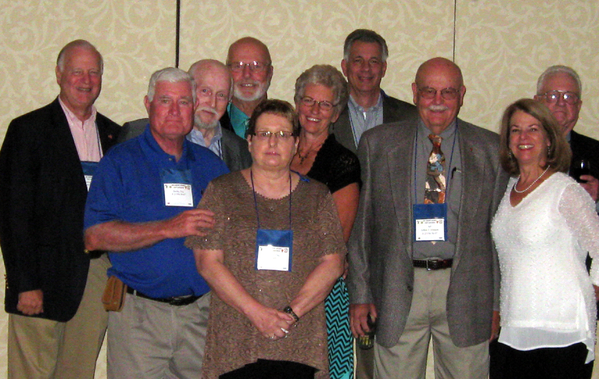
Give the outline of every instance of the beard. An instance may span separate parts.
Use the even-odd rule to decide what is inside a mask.
[[[218,112],[214,109],[210,107],[198,107],[194,116],[194,125],[196,128],[207,129],[212,129],[216,128],[219,124],[219,117]],[[215,118],[211,121],[207,123],[202,120],[198,113],[205,111],[215,114]]]
[[[266,81],[268,82],[263,83],[256,81],[245,82],[246,84],[249,83],[256,85],[256,89],[254,95],[244,95],[242,91],[238,87],[236,84],[234,87],[234,97],[240,100],[248,102],[257,100],[263,97],[266,93],[270,85],[270,80]]]

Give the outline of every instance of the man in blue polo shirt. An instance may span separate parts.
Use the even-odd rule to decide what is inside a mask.
[[[196,208],[209,181],[228,171],[224,163],[210,151],[184,139],[193,126],[193,115],[197,105],[195,84],[190,74],[175,68],[167,68],[153,73],[144,102],[151,122],[143,134],[118,146],[103,158],[95,174],[86,205],[85,224],[85,243],[88,250],[108,250],[113,267],[108,272],[109,276],[115,276],[128,286],[124,307],[120,312],[110,312],[108,340],[108,378],[127,378],[200,377],[209,300],[207,284],[197,271],[192,251],[183,246],[185,237],[193,235],[203,235],[202,230],[213,225],[212,212]]]

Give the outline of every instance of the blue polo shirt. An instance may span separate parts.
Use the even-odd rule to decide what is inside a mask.
[[[118,220],[133,223],[148,222],[168,219],[197,206],[206,187],[211,180],[228,172],[227,165],[209,150],[185,140],[181,159],[177,162],[175,157],[164,152],[155,140],[148,126],[142,135],[116,146],[102,159],[95,173],[87,200],[84,225],[85,229],[97,224]],[[190,295],[202,295],[210,291],[207,283],[197,272],[193,252],[184,246],[184,238],[164,240],[147,248],[128,252],[113,252],[109,254],[112,265],[108,272],[109,275],[115,275],[130,287],[154,298],[163,298]],[[166,206],[162,176],[166,172],[185,172],[192,185],[193,207],[173,206]]]

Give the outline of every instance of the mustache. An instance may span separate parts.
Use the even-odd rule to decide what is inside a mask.
[[[208,112],[214,114],[212,115],[218,116],[218,112],[214,108],[207,106],[200,106],[196,109],[196,113],[202,111]]]
[[[449,108],[448,106],[444,105],[433,105],[435,104],[428,106],[428,110],[435,112],[439,112],[448,110]]]

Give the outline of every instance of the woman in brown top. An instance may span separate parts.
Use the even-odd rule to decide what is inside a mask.
[[[298,117],[289,103],[278,100],[267,100],[257,107],[249,122],[248,141],[254,164],[248,169],[222,176],[209,185],[199,205],[215,212],[215,228],[205,237],[190,237],[185,243],[194,250],[199,273],[207,280],[213,291],[203,371],[203,378],[328,378],[327,336],[323,301],[342,272],[346,251],[341,228],[334,202],[326,186],[290,171],[289,167],[297,148],[299,129]]]

